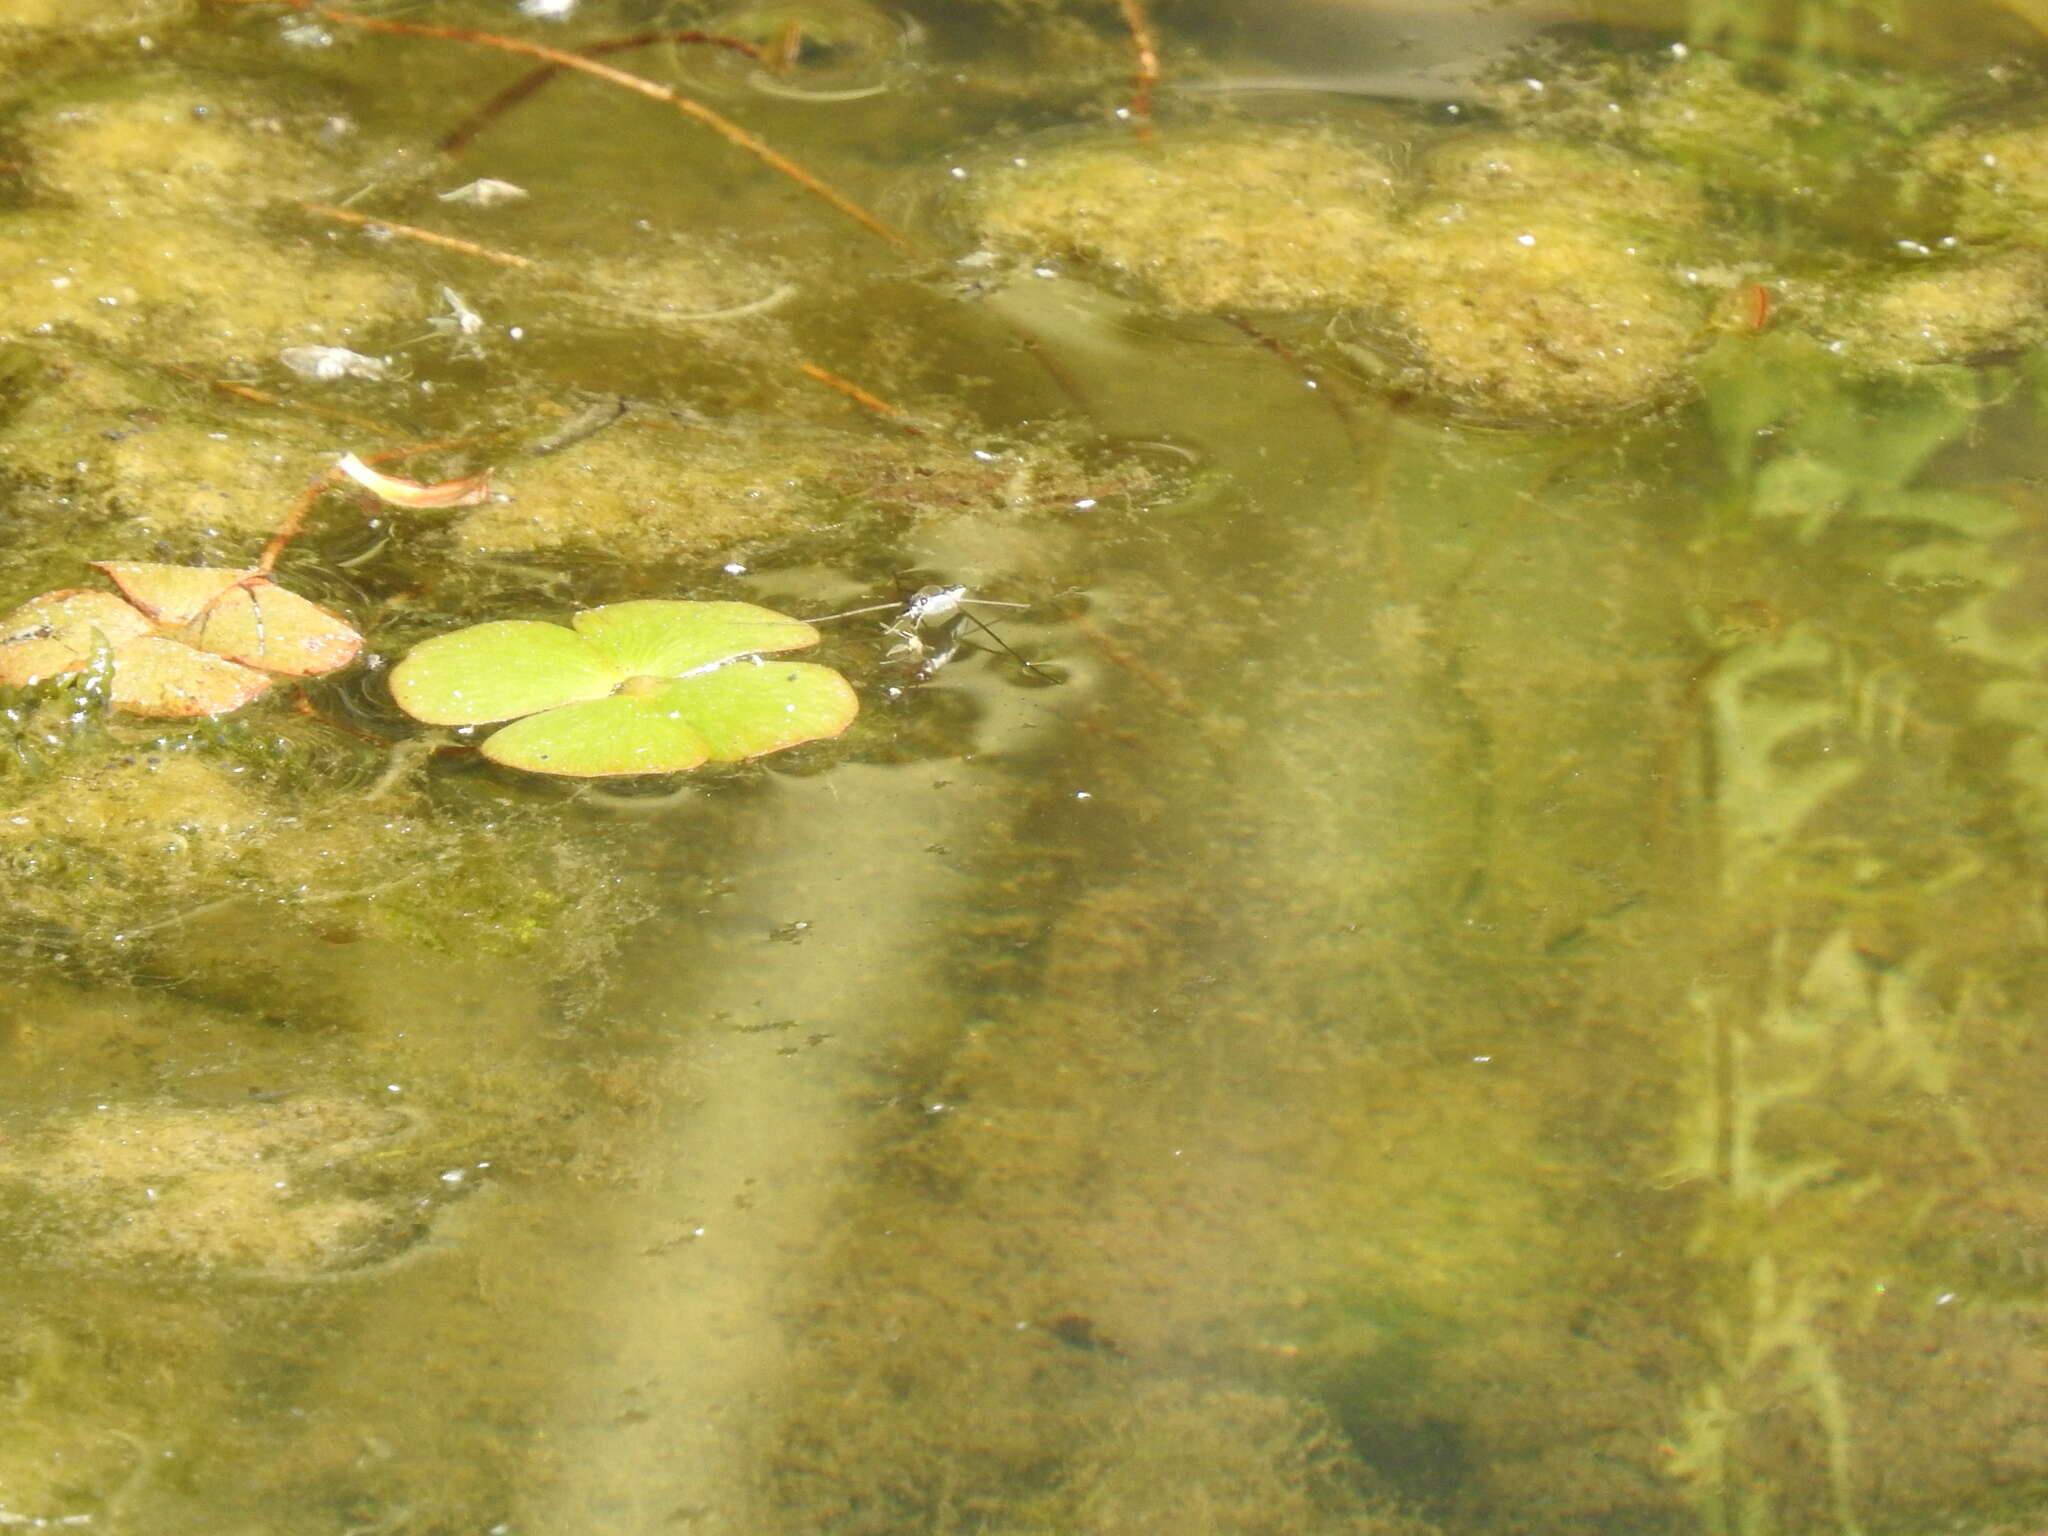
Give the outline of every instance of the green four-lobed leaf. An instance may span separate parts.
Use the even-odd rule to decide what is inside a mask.
[[[851,687],[835,670],[813,664],[766,659],[771,654],[816,644],[818,632],[797,619],[746,603],[644,600],[601,607],[574,615],[571,627],[532,621],[489,622],[422,642],[392,671],[392,694],[405,713],[432,725],[471,726],[513,721],[484,741],[481,750],[491,761],[536,772],[582,777],[683,771],[707,761],[738,761],[840,733],[859,708]]]

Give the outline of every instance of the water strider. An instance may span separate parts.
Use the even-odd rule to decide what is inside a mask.
[[[1027,672],[1049,679],[1052,675],[1014,650],[992,627],[967,610],[972,606],[1024,610],[1033,606],[1027,603],[971,597],[967,585],[927,584],[899,602],[870,605],[822,616],[809,622],[820,623],[881,612],[893,614],[881,629],[893,641],[884,660],[913,662],[919,682],[928,680],[955,658],[965,641],[959,632],[969,623]]]

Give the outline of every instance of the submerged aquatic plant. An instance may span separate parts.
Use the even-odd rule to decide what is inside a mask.
[[[392,696],[410,716],[432,725],[471,726],[513,721],[482,743],[483,756],[504,766],[574,777],[678,772],[712,761],[739,761],[841,733],[859,709],[852,688],[840,674],[821,665],[763,660],[765,655],[814,645],[819,635],[810,625],[771,610],[740,602],[641,600],[585,610],[567,626],[523,620],[489,622],[430,639],[414,648],[392,673]]]
[[[57,589],[39,595],[0,621],[0,683],[21,687],[85,670],[103,655],[111,670],[111,704],[119,710],[160,719],[218,716],[241,707],[267,691],[279,676],[317,676],[342,668],[358,655],[364,638],[340,617],[271,581],[265,571],[141,563],[95,562],[120,590],[119,595],[96,589]]]

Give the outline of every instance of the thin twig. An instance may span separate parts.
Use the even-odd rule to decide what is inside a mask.
[[[926,436],[924,430],[908,419],[900,409],[848,380],[809,362],[802,362],[797,366],[804,375],[837,391],[873,413],[891,419],[908,434],[921,437]]]
[[[458,156],[492,122],[536,93],[561,73],[561,65],[546,63],[538,66],[493,96],[441,139],[437,148],[446,156]],[[737,52],[758,62],[762,59],[761,49],[745,40],[691,29],[682,31],[652,31],[587,44],[574,51],[587,58],[664,43],[716,46]]]
[[[1137,58],[1136,78],[1131,109],[1141,141],[1150,142],[1152,136],[1153,92],[1161,77],[1157,38],[1142,0],[1119,0],[1119,5],[1130,34]]]
[[[1109,661],[1155,691],[1170,709],[1192,718],[1200,714],[1177,680],[1127,648],[1087,617],[1081,616],[1073,621],[1075,629]]]
[[[534,58],[597,78],[664,104],[704,124],[728,142],[759,159],[898,250],[913,250],[911,242],[869,211],[763,141],[701,103],[657,83],[584,56],[531,41],[463,28],[435,26],[366,16],[305,0],[214,0],[226,4],[279,4],[334,25],[356,27],[364,30],[462,43]]]
[[[453,251],[517,269],[532,269],[538,264],[530,258],[422,228],[332,205],[308,202],[299,205],[307,212],[322,217]]]
[[[272,409],[305,412],[380,435],[391,430],[390,424],[312,402],[276,395],[236,381],[213,378],[175,363],[157,362],[152,365],[176,377],[235,398]]]

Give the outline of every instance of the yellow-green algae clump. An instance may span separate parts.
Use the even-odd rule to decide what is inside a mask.
[[[1059,443],[1008,444],[978,451],[947,440],[792,424],[674,431],[651,419],[634,418],[558,453],[512,460],[494,482],[504,495],[465,513],[454,526],[455,548],[466,557],[506,556],[571,547],[642,558],[723,555],[808,534],[863,510],[900,521],[1060,505],[1144,484],[1139,468],[1092,474]]]
[[[13,277],[0,294],[0,335],[31,336],[67,332],[140,349],[154,360],[264,358],[287,344],[345,344],[419,306],[415,284],[394,272],[319,256],[307,242],[282,242],[262,234],[256,218],[278,196],[321,197],[341,164],[310,147],[319,137],[303,108],[231,90],[148,80],[33,115],[15,123],[35,200],[0,224],[0,263]]]
[[[1920,163],[1953,202],[1952,233],[1968,242],[2013,241],[2037,246],[2048,244],[2048,124],[2017,124],[1984,129],[1959,125],[1931,139],[1920,154]]]
[[[50,549],[77,548],[92,555],[157,548],[207,553],[209,563],[245,563],[311,479],[333,457],[333,427],[316,419],[275,414],[260,420],[222,412],[195,398],[174,378],[116,365],[85,350],[28,342],[8,347],[0,365],[20,364],[0,411],[0,448],[17,478],[10,508],[29,545]]]
[[[1393,163],[1379,148],[1322,130],[1260,126],[1162,133],[1156,147],[1139,144],[1129,135],[1045,145],[985,172],[972,197],[972,217],[979,236],[999,249],[1037,259],[1070,257],[1107,270],[1136,284],[1171,312],[1321,310],[1369,302],[1379,295],[1378,249],[1387,239],[1394,194]]]
[[[2048,339],[2048,252],[2018,247],[1943,258],[1889,276],[1851,295],[1841,308],[1839,335],[1853,363],[1868,370],[1902,369],[1927,364],[1966,362]]]
[[[1426,194],[1409,212],[1383,256],[1390,325],[1374,342],[1411,350],[1428,390],[1468,409],[1514,417],[1591,416],[1639,408],[1677,393],[1689,358],[1701,344],[1711,295],[1684,279],[1679,258],[1704,232],[1704,205],[1693,187],[1668,171],[1616,154],[1577,150],[1520,139],[1453,141],[1428,158]]]
[[[1706,236],[1703,201],[1682,177],[1614,151],[1573,149],[1528,139],[1448,138],[1413,182],[1398,178],[1394,152],[1325,131],[1233,128],[1167,132],[1151,147],[1127,137],[1050,146],[983,175],[970,203],[976,234],[994,249],[1036,261],[1073,258],[1119,277],[1160,308],[1174,314],[1340,312],[1378,371],[1398,370],[1400,383],[1474,413],[1513,418],[1581,417],[1638,408],[1674,394],[1702,334],[1712,295],[1684,277],[1680,258]]]
[[[103,1104],[52,1117],[31,1134],[0,1147],[0,1183],[28,1191],[27,1212],[13,1224],[18,1233],[46,1234],[52,1248],[75,1263],[296,1279],[361,1262],[381,1253],[407,1229],[407,1201],[374,1199],[342,1187],[335,1171],[404,1135],[411,1120],[394,1108],[314,1095],[280,1102],[190,1106],[158,1104]]]
[[[602,955],[623,913],[600,853],[551,835],[545,817],[508,808],[468,821],[440,810],[391,766],[389,783],[347,763],[319,728],[264,731],[265,705],[244,722],[199,727],[191,737],[124,743],[130,727],[110,726],[101,737],[59,716],[54,703],[18,705],[0,716],[14,765],[68,730],[79,733],[74,745],[49,748],[62,760],[0,778],[10,797],[0,821],[0,938],[94,959],[173,955],[204,939],[216,914],[343,939],[378,933],[435,948],[522,953],[546,932],[549,961],[570,972]]]

